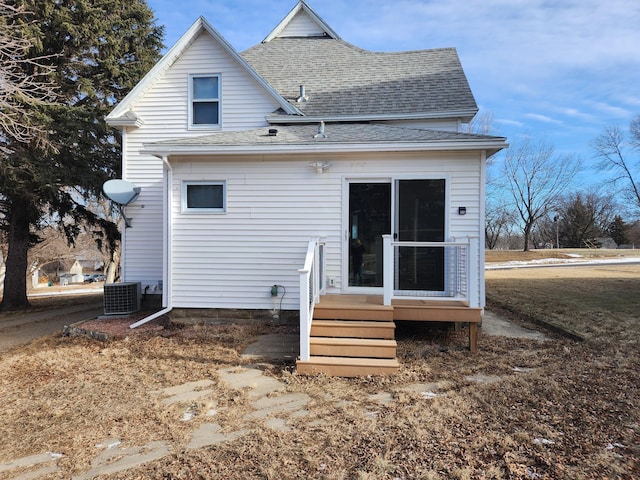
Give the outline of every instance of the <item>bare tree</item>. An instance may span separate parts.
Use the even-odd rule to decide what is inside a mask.
[[[640,114],[630,122],[630,133],[628,139],[618,126],[607,127],[603,133],[593,141],[592,147],[599,158],[601,171],[613,172],[612,183],[620,187],[623,194],[636,208],[640,210]],[[636,153],[634,158],[632,151]]]
[[[497,134],[494,128],[494,116],[492,112],[488,111],[484,111],[477,113],[469,123],[463,125],[462,131],[466,133],[470,133],[486,135],[493,135]]]
[[[505,233],[509,233],[509,229],[515,222],[514,216],[503,203],[487,199],[486,209],[485,230],[485,243],[487,248],[491,250],[495,249],[498,245],[502,237]]]
[[[38,105],[53,102],[57,97],[55,84],[51,82],[48,76],[55,68],[51,65],[46,65],[43,61],[51,56],[33,57],[28,54],[33,45],[32,40],[24,36],[24,27],[17,19],[24,15],[24,8],[11,3],[6,0],[0,0],[0,129],[0,153],[11,151],[6,144],[7,140],[28,143],[35,141],[42,145],[47,143],[44,129],[35,119],[33,108]]]
[[[522,221],[524,252],[529,250],[532,229],[537,221],[548,214],[564,191],[572,181],[580,166],[580,162],[575,156],[566,156],[558,157],[554,155],[554,148],[542,141],[534,143],[528,138],[512,144],[505,154],[502,174],[509,190],[513,197],[518,215]]]

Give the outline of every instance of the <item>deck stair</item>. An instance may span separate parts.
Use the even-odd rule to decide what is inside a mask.
[[[394,307],[368,302],[366,296],[329,296],[322,297],[321,303],[316,306],[311,330],[310,349],[311,357],[307,362],[298,361],[297,368],[299,373],[314,374],[323,373],[327,375],[349,377],[395,373],[400,368],[396,357],[395,324],[393,320]]]

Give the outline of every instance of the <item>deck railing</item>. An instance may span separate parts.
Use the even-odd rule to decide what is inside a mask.
[[[326,288],[325,283],[325,242],[318,239],[312,239],[308,245],[307,251],[303,268],[299,269],[300,279],[300,360],[304,361],[308,361],[310,357],[310,339],[311,325],[315,304],[319,302],[319,298]]]
[[[421,299],[455,300],[468,302],[469,306],[478,306],[480,300],[476,294],[478,280],[475,268],[470,267],[477,264],[478,237],[469,237],[466,242],[406,242],[394,241],[390,235],[383,235],[384,255],[384,305],[391,305],[391,300],[404,298]]]

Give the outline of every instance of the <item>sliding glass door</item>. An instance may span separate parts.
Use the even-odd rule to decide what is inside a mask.
[[[421,179],[417,180],[396,180],[396,233],[398,241],[417,242],[443,242],[445,238],[445,179]],[[444,247],[402,247],[397,250],[396,271],[399,288],[403,290],[432,291],[444,291]]]

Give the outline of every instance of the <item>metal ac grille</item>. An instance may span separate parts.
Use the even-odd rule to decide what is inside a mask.
[[[104,311],[106,315],[129,314],[140,310],[141,285],[140,282],[129,282],[127,283],[106,284],[104,287]]]

